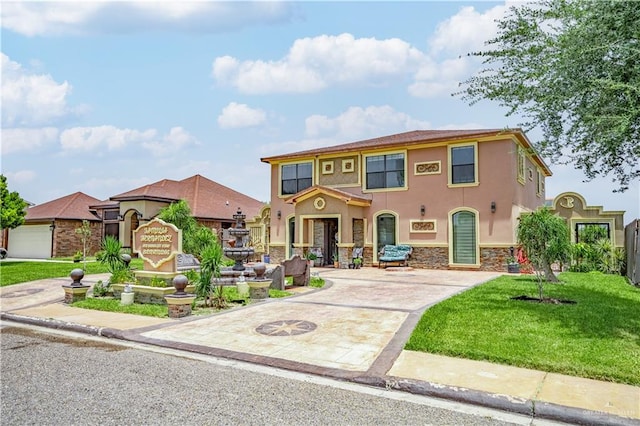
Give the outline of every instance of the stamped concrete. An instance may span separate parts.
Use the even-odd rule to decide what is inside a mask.
[[[96,326],[92,329],[79,327],[80,331],[291,369],[459,400],[573,423],[596,424],[640,424],[640,388],[482,362],[407,351],[403,351],[404,344],[424,310],[435,303],[500,274],[485,272],[415,270],[404,268],[344,270],[314,268],[313,273],[326,278],[331,285],[319,291],[306,290],[288,299],[274,299],[215,315],[172,320],[76,309],[62,304],[63,294],[61,285],[68,284],[69,279],[47,280],[0,288],[0,307],[3,319],[33,323],[39,318],[41,325],[59,328],[60,324]],[[85,277],[83,283],[92,284],[109,275]]]
[[[142,333],[142,336],[157,341],[172,341],[180,343],[264,356],[327,368],[365,372],[369,369],[400,330],[411,311],[419,310],[444,298],[498,275],[494,273],[481,273],[470,278],[463,273],[452,271],[437,271],[427,280],[424,273],[407,271],[394,273],[389,270],[366,268],[357,270],[323,269],[318,273],[333,283],[329,288],[288,299],[274,299],[266,303],[251,305],[246,308],[199,320],[197,328],[191,323],[179,324]],[[288,320],[307,321],[317,326],[313,331],[301,334],[276,335],[266,336],[256,331],[262,324]],[[394,279],[393,283],[388,280],[391,273]]]

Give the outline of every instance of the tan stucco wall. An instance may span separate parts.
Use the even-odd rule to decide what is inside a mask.
[[[464,208],[477,211],[479,223],[479,244],[481,248],[507,248],[516,244],[515,232],[518,217],[522,211],[532,211],[544,204],[544,193],[537,194],[538,166],[527,156],[525,163],[525,184],[518,183],[517,168],[518,147],[515,139],[505,135],[505,139],[477,142],[478,185],[454,186],[449,185],[448,146],[444,144],[406,151],[406,176],[407,188],[383,191],[363,191],[361,186],[339,186],[340,190],[371,199],[370,207],[346,206],[343,200],[324,195],[328,205],[319,212],[313,207],[313,198],[301,201],[295,206],[284,203],[284,199],[278,196],[279,184],[279,164],[274,164],[271,171],[272,207],[271,240],[274,245],[285,245],[287,217],[294,214],[317,217],[338,215],[340,219],[341,235],[340,244],[352,243],[352,217],[365,219],[365,244],[370,246],[374,243],[375,217],[382,212],[394,213],[398,219],[398,233],[397,242],[419,247],[447,248],[449,241],[449,221],[451,213],[457,209]],[[415,163],[440,162],[440,172],[433,174],[415,174]],[[411,232],[411,221],[436,221],[436,232]],[[314,161],[318,168],[324,158],[320,157]],[[528,178],[528,169],[533,170],[533,180]],[[276,211],[281,211],[283,217],[278,221]],[[495,212],[490,211],[492,200],[496,206]],[[420,208],[425,205],[425,214],[421,217]],[[298,235],[301,223],[295,223]],[[309,229],[304,229],[303,236],[309,235]]]

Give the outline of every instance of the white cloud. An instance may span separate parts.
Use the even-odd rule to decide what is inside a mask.
[[[2,142],[2,155],[6,155],[22,151],[34,152],[36,150],[40,150],[46,146],[56,144],[58,135],[58,129],[51,127],[43,128],[9,128],[1,130]]]
[[[416,119],[387,105],[381,106],[351,107],[337,117],[332,118],[321,115],[315,115],[308,117],[305,121],[307,136],[313,138],[331,136],[337,143],[341,141],[362,139],[406,131],[429,128],[431,124],[427,121]]]
[[[247,61],[241,62],[230,56],[219,57],[214,60],[212,74],[218,83],[231,85],[238,88],[239,92],[252,94],[283,93],[305,93],[316,92],[334,84],[351,83],[371,85],[382,84],[389,79],[416,71],[425,57],[422,53],[405,41],[395,38],[383,40],[372,38],[354,38],[352,34],[345,33],[337,36],[324,35],[296,40],[285,57],[276,61]]]
[[[142,146],[150,151],[155,156],[160,156],[158,157],[174,154],[191,145],[198,145],[199,143],[195,137],[193,136],[182,127],[172,127],[168,134],[164,135],[160,141],[146,141],[142,142]]]
[[[434,34],[429,40],[430,54],[435,55],[444,52],[451,56],[464,55],[468,53],[482,48],[485,40],[493,38],[497,33],[497,24],[495,20],[503,17],[508,9],[508,5],[500,5],[492,8],[483,13],[478,12],[473,6],[462,7],[458,13],[438,24]]]
[[[3,2],[1,12],[2,27],[27,36],[53,35],[138,32],[162,30],[173,30],[193,32],[219,32],[236,30],[248,25],[275,24],[290,20],[296,6],[288,2],[271,1],[243,2],[224,2],[202,1],[179,2],[175,1],[150,1],[128,2],[115,1],[67,2],[37,2]]]
[[[239,104],[235,102],[231,102],[227,106],[223,108],[222,112],[217,119],[219,126],[224,129],[233,128],[240,128],[257,126],[263,124],[266,120],[266,114],[263,110],[250,108],[247,104]]]
[[[13,183],[19,184],[23,184],[31,182],[36,178],[37,174],[34,170],[21,170],[16,172],[4,172],[7,178]]]
[[[128,145],[142,144],[153,140],[158,132],[154,129],[149,129],[143,132],[130,129],[121,129],[108,125],[93,127],[77,127],[64,130],[60,136],[60,141],[63,149],[67,151],[90,151],[105,147],[110,151],[123,148]]]
[[[29,126],[46,125],[73,112],[66,104],[66,98],[71,92],[72,87],[68,82],[58,83],[49,74],[35,74],[24,69],[19,63],[12,61],[5,53],[0,53],[2,64],[1,93],[2,107],[2,125],[7,127],[18,126]]]

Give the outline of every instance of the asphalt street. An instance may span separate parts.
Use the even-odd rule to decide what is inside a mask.
[[[3,322],[0,335],[2,359],[1,368],[2,391],[1,396],[2,424],[13,425],[112,425],[157,425],[172,424],[195,425],[213,424],[246,425],[472,425],[541,425],[558,424],[499,411],[390,390],[385,390],[261,366],[125,342],[120,342],[66,332],[48,330]]]

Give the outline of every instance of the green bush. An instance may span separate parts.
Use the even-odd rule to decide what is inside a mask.
[[[107,295],[109,291],[109,289],[108,284],[106,285],[105,286],[102,280],[98,280],[94,286],[92,292],[94,297],[103,297]]]

